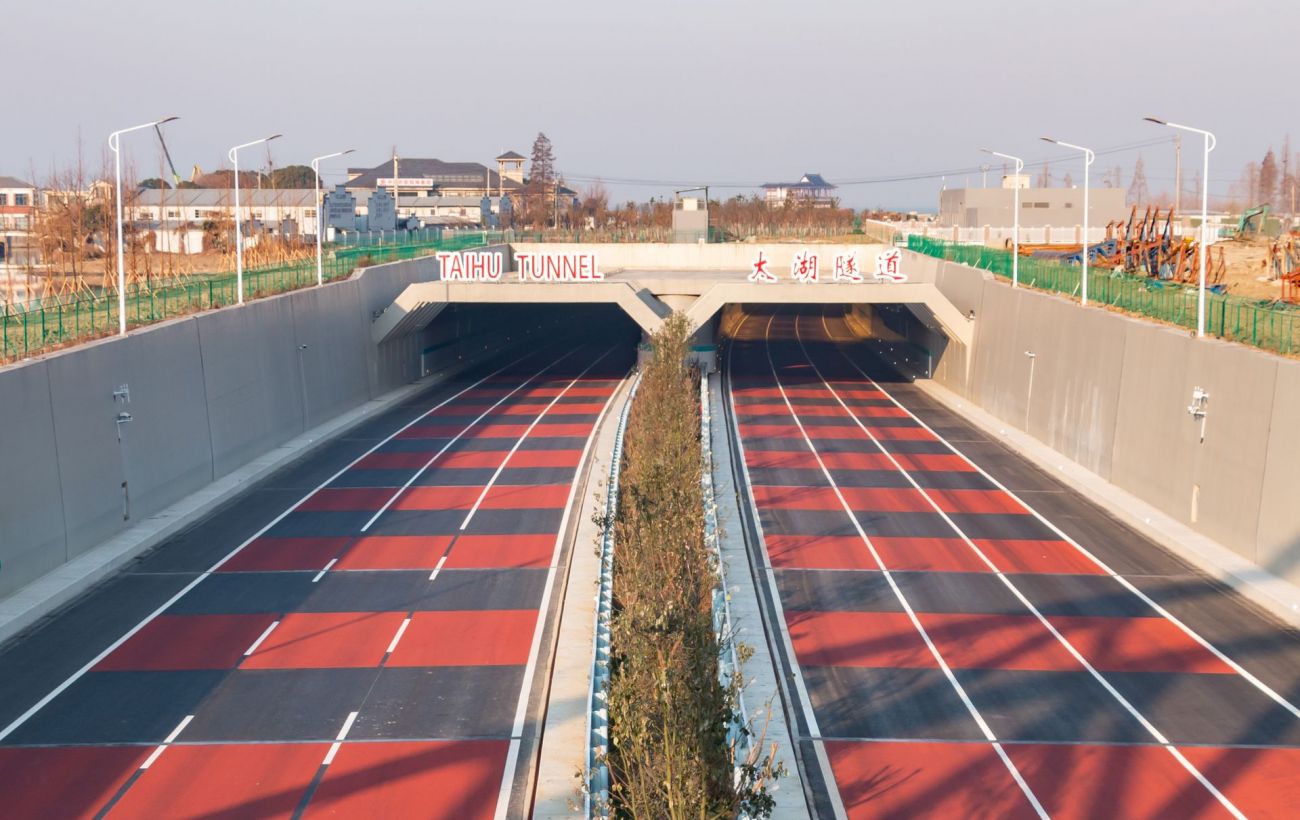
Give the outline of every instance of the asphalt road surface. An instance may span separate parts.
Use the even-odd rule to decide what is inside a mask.
[[[858,340],[837,310],[750,314],[728,348],[729,408],[740,442],[733,455],[747,474],[752,559],[762,576],[770,640],[780,661],[786,703],[810,800],[823,817],[1296,817],[1300,794],[1300,638],[988,437],[884,366],[877,344]]]
[[[567,573],[569,529],[588,504],[575,496],[595,426],[634,360],[631,344],[593,344],[535,350],[512,363],[446,384],[332,442],[157,549],[0,652],[0,816],[18,818],[87,817],[519,817],[529,808],[558,598]]]

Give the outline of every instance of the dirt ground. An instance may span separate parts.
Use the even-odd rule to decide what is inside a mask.
[[[1226,266],[1225,281],[1229,286],[1229,293],[1246,298],[1257,299],[1279,299],[1281,295],[1281,280],[1269,281],[1271,273],[1267,261],[1271,239],[1261,238],[1242,239],[1222,240],[1214,246],[1222,246]]]

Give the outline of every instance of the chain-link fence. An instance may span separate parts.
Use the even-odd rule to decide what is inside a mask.
[[[0,361],[20,359],[68,344],[114,333],[119,327],[119,309],[116,289],[107,289],[100,293],[36,300],[26,304],[0,307]],[[190,313],[234,304],[237,300],[237,279],[233,273],[197,274],[164,285],[128,284],[125,301],[127,326],[139,326]],[[348,277],[356,268],[507,241],[501,232],[476,231],[443,235],[427,242],[339,248],[323,259],[323,275],[325,282]],[[314,256],[287,264],[245,270],[244,293],[247,300],[314,285],[318,276]]]
[[[1285,354],[1300,354],[1300,308],[1273,301],[1260,301],[1210,291],[1206,299],[1206,334]],[[1088,294],[1091,302],[1187,328],[1196,328],[1197,288],[1190,286],[1094,267],[1089,269]],[[986,270],[1000,277],[1011,278],[1012,254],[1007,251],[980,245],[960,245],[942,240],[913,235],[908,238],[908,250]],[[1022,256],[1019,263],[1019,281],[1022,285],[1079,298],[1082,267]]]

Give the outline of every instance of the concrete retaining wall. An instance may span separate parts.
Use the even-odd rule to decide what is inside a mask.
[[[1214,339],[1194,340],[1188,332],[1096,308],[1084,309],[1066,299],[1026,289],[1012,290],[1007,282],[973,268],[941,262],[936,276],[939,289],[963,312],[976,311],[974,346],[950,345],[935,370],[935,380],[1104,478],[1279,576],[1300,584],[1300,505],[1295,502],[1295,489],[1300,486],[1300,426],[1294,422],[1300,403],[1300,362]],[[1196,386],[1210,392],[1204,442],[1200,423],[1186,411]]]
[[[0,597],[7,594],[299,434],[419,376],[420,354],[439,330],[433,329],[376,349],[369,334],[370,319],[410,283],[437,277],[435,260],[423,258],[369,268],[344,281],[170,321],[0,369],[0,420],[6,469],[0,472]],[[458,345],[436,347],[430,354],[436,367],[452,365],[465,351]],[[130,388],[130,403],[115,400],[112,393],[122,384]],[[117,413],[130,413],[119,445]]]

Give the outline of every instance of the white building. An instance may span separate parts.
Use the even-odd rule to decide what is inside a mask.
[[[150,223],[170,226],[191,224],[200,226],[207,221],[234,219],[234,189],[177,189],[146,189],[139,191],[128,209],[127,220],[137,223]],[[241,188],[239,218],[242,224],[257,223],[275,232],[290,222],[295,233],[315,236],[317,223],[316,192],[312,189],[291,189],[277,190],[257,189],[245,190]]]
[[[0,176],[0,263],[26,261],[31,233],[37,191],[34,185],[12,177]]]

